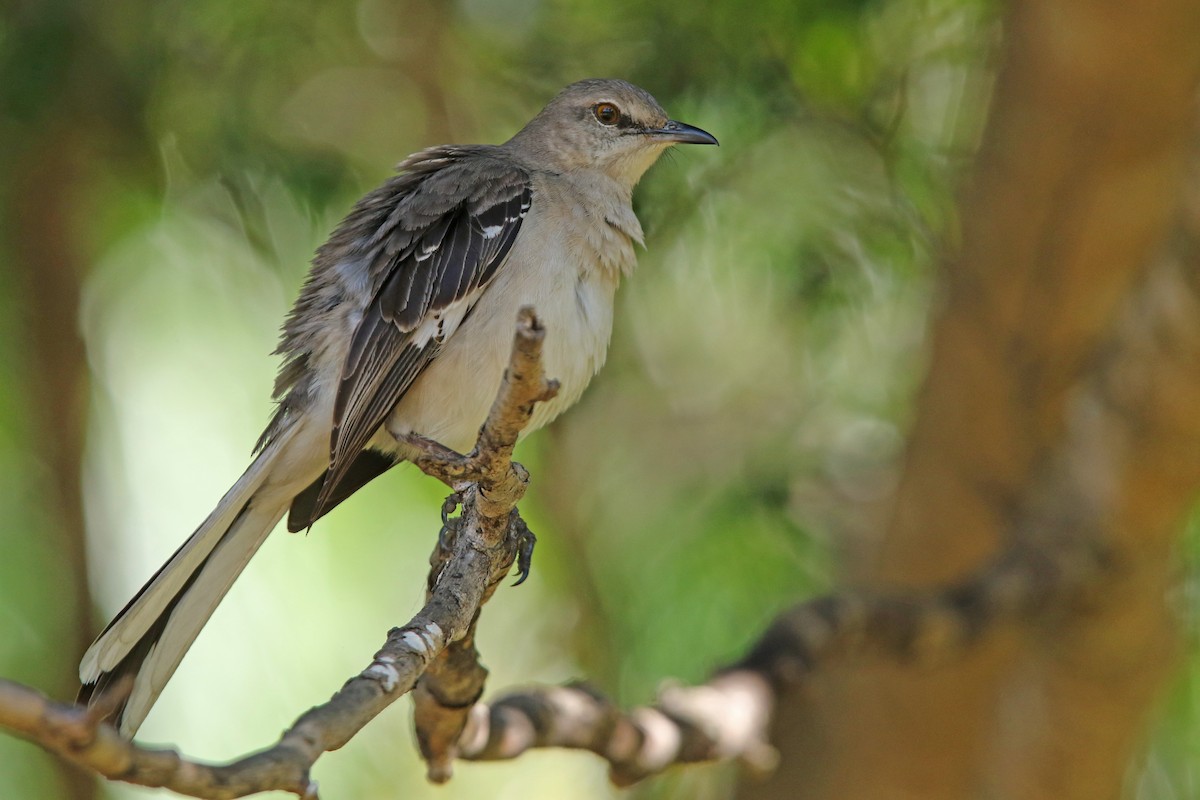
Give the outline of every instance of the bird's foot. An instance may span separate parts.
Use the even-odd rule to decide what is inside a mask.
[[[530,575],[533,554],[537,539],[522,518],[517,510],[513,509],[509,517],[508,536],[515,546],[517,552],[516,559],[518,578],[513,585],[519,587]]]
[[[462,517],[451,517],[461,504],[463,498],[456,492],[447,496],[442,505],[441,510],[442,527],[439,532],[437,549],[431,558],[431,562],[444,560],[452,554],[462,523]]]

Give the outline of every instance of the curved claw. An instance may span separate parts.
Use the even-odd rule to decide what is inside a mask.
[[[511,585],[520,586],[530,576],[533,554],[537,538],[522,519],[515,513],[510,525],[510,534],[517,538],[517,567],[518,579]]]
[[[441,519],[444,527],[449,524],[449,516],[454,513],[462,502],[462,498],[459,493],[455,492],[447,496],[442,505],[441,510]]]
[[[442,526],[438,535],[438,548],[431,556],[431,565],[452,553],[454,546],[462,521],[461,517],[452,518],[451,516],[462,503],[462,497],[457,493],[451,493],[444,501],[441,508],[441,514]]]

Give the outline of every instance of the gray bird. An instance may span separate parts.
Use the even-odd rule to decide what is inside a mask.
[[[635,267],[635,245],[643,244],[642,228],[631,207],[632,190],[645,171],[674,143],[717,144],[712,134],[670,119],[651,94],[622,80],[585,80],[567,87],[514,137],[501,146],[440,146],[421,151],[401,162],[397,175],[360,200],[317,253],[309,275],[284,327],[278,352],[285,357],[273,393],[279,406],[256,448],[256,458],[207,518],[116,617],[85,653],[80,665],[81,701],[91,701],[118,679],[133,676],[132,692],[115,718],[122,734],[132,737],[214,609],[272,529],[286,513],[289,531],[303,530],[373,478],[413,455],[396,437],[415,432],[463,452],[471,447],[503,377],[519,307],[534,305],[547,331],[543,356],[546,373],[561,383],[557,398],[538,406],[528,431],[548,423],[576,401],[606,358],[617,285]]]

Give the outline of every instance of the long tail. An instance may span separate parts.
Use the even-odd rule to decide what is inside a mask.
[[[266,447],[223,498],[213,512],[125,607],[84,654],[80,666],[80,702],[92,702],[110,686],[130,675],[133,679],[132,692],[114,718],[123,736],[133,736],[198,634],[242,570],[289,507],[296,492],[287,487],[303,488],[313,478],[300,425],[291,427]]]

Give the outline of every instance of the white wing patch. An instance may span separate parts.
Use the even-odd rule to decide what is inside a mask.
[[[468,312],[483,292],[483,288],[477,288],[464,297],[454,302],[443,310],[429,314],[411,334],[411,343],[418,348],[423,348],[432,342],[439,344],[449,339],[457,330]]]

